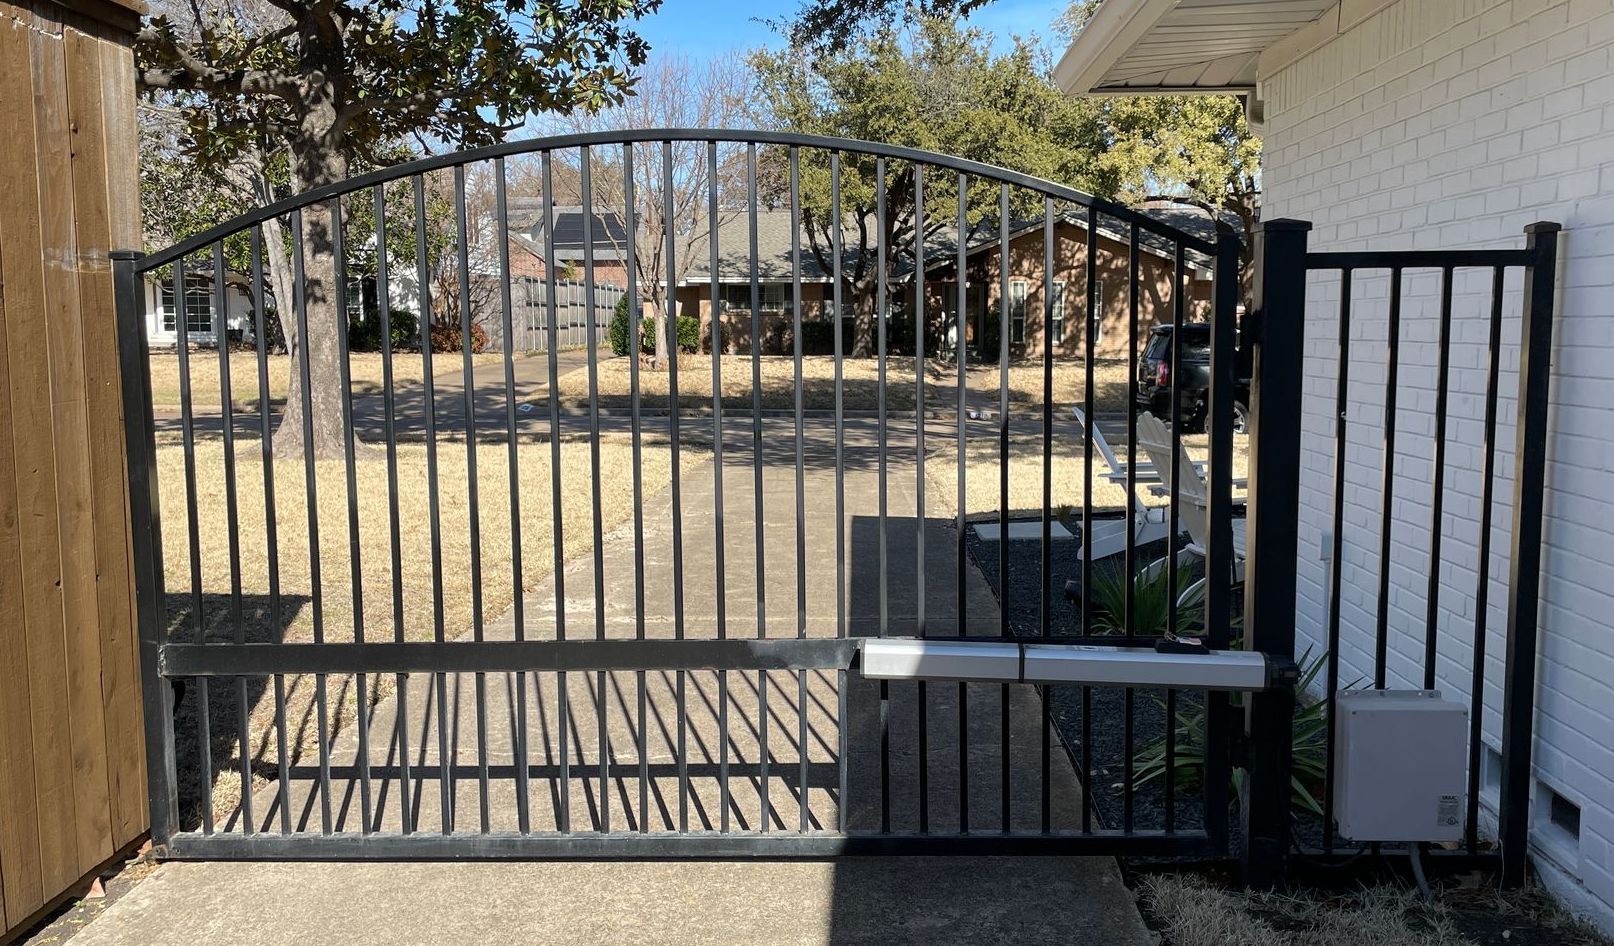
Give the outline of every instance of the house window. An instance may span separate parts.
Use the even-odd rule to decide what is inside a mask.
[[[787,285],[783,283],[759,283],[758,290],[759,307],[758,311],[762,313],[782,313],[788,311]],[[740,284],[725,284],[722,288],[722,306],[724,311],[734,311],[749,312],[751,307],[751,286],[747,283]]]
[[[1064,338],[1065,301],[1066,281],[1062,280],[1055,280],[1053,284],[1053,296],[1050,311],[1050,338],[1052,343],[1062,343]]]
[[[1011,340],[1015,343],[1025,343],[1025,326],[1028,291],[1028,284],[1025,280],[1017,279],[1010,282],[1010,294],[1009,299],[1011,322]]]
[[[188,334],[211,334],[213,330],[213,309],[212,282],[210,277],[188,278],[185,287],[186,330]],[[163,331],[171,333],[176,331],[175,315],[176,311],[174,286],[171,279],[161,283],[161,309]]]
[[[1088,302],[1090,323],[1093,340],[1095,347],[1103,342],[1104,335],[1103,314],[1104,284],[1102,280],[1094,280]]]
[[[345,307],[349,322],[362,322],[365,318],[365,287],[363,279],[352,279],[345,284],[346,297]]]

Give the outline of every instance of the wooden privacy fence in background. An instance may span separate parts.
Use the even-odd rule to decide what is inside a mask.
[[[549,343],[548,290],[543,279],[515,278],[511,280],[512,330],[515,351],[547,351]],[[557,342],[560,349],[582,347],[588,344],[588,288],[584,281],[568,281],[556,282]],[[601,345],[608,344],[606,333],[618,303],[626,294],[625,288],[597,283],[593,288],[593,324]],[[488,351],[503,351],[504,337],[501,312],[497,302],[490,306],[483,306],[477,320],[488,334]]]
[[[140,245],[134,76],[130,44],[143,10],[138,0],[0,0],[0,942],[9,938],[147,830],[148,811],[133,604],[124,443],[109,249]]]

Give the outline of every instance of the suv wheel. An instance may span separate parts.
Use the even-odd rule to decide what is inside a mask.
[[[1248,434],[1249,415],[1247,406],[1241,402],[1235,401],[1233,415],[1233,432],[1236,434]]]

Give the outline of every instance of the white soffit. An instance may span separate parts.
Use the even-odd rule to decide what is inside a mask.
[[[1104,0],[1091,20],[1067,50],[1055,70],[1055,82],[1069,94],[1229,93],[1254,90],[1263,53],[1330,14],[1337,30],[1341,0]],[[1346,0],[1351,7],[1363,0]],[[1380,6],[1383,0],[1366,0]]]

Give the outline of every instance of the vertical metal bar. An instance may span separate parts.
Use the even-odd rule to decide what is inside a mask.
[[[1008,526],[1010,446],[1009,419],[1009,377],[1013,319],[1010,277],[1011,216],[1010,191],[1006,183],[999,187],[999,267],[1000,285],[999,342],[998,445],[999,500],[998,513],[1000,536],[998,551],[998,568],[1000,587],[1007,588],[1009,563],[1007,534]],[[1006,605],[1002,618],[1008,620]]]
[[[624,244],[630,336],[632,340],[629,365],[630,383],[630,419],[633,510],[635,637],[642,641],[646,635],[645,598],[645,577],[640,370],[641,345],[639,340],[643,317],[638,290],[638,264],[636,237],[639,224],[636,202],[632,142],[623,144],[623,174],[625,229]],[[638,820],[641,833],[648,832],[649,786],[646,674],[641,670],[635,673],[637,724],[637,753],[639,764]]]
[[[1140,291],[1140,232],[1136,219],[1129,224],[1128,274],[1127,480],[1127,508],[1131,508],[1136,501],[1137,469],[1137,391]],[[1123,794],[1123,830],[1130,831],[1134,827],[1135,804],[1135,691],[1130,687],[1125,689],[1123,697],[1123,727],[1124,765],[1122,778]],[[1124,558],[1124,604],[1126,636],[1130,640],[1136,637],[1136,596],[1137,564],[1136,529],[1127,528]]]
[[[887,373],[889,305],[888,269],[887,223],[886,159],[877,157],[875,168],[876,229],[883,237],[877,241],[876,254],[877,278],[877,353],[878,523],[878,578],[879,636],[884,637],[889,633],[889,591],[887,522],[888,518],[888,426]],[[888,698],[888,686],[881,682],[882,703]],[[793,202],[798,189],[792,185]],[[889,764],[883,752],[882,762]]]
[[[377,268],[377,298],[380,320],[384,428],[388,486],[389,551],[391,556],[392,610],[394,641],[403,642],[405,638],[403,613],[404,609],[401,526],[398,492],[396,413],[393,367],[393,352],[384,184],[374,188],[375,237]],[[397,710],[394,726],[398,747],[399,793],[402,834],[411,834],[414,830],[408,737],[410,715],[408,709],[408,674],[397,674],[395,678]]]
[[[1253,345],[1248,522],[1248,561],[1244,619],[1247,647],[1275,661],[1293,661],[1296,629],[1295,610],[1297,535],[1299,507],[1300,454],[1293,446],[1300,440],[1303,378],[1306,233],[1311,225],[1300,221],[1277,220],[1258,223],[1255,247],[1256,284],[1253,302],[1257,328],[1247,343]],[[1251,887],[1270,888],[1282,883],[1290,841],[1292,726],[1295,698],[1291,677],[1285,685],[1248,695],[1247,723],[1249,752],[1247,787],[1241,795],[1245,836],[1244,879]]]
[[[1467,801],[1465,827],[1465,844],[1470,854],[1478,852],[1478,836],[1481,733],[1483,721],[1486,647],[1487,643],[1497,411],[1500,365],[1502,313],[1505,271],[1503,267],[1494,267],[1492,276],[1483,434],[1482,463],[1479,506],[1480,510],[1475,601],[1475,618],[1470,689]]]
[[[436,409],[431,330],[433,318],[429,254],[426,226],[426,208],[423,176],[417,175],[414,180],[415,230],[420,345],[422,358],[423,404],[427,474],[429,531],[430,537],[434,641],[445,641],[441,530],[436,447]],[[433,675],[438,722],[438,773],[441,831],[445,835],[453,832],[453,794],[451,790],[448,741],[448,722],[444,711],[447,704],[446,676],[439,673]]]
[[[961,172],[957,177],[957,205],[955,272],[955,316],[953,321],[956,361],[956,490],[955,539],[957,634],[961,637],[966,634],[967,614],[967,574],[968,566],[966,512],[967,421],[968,417],[967,340],[966,334],[968,230],[968,176]]]
[[[555,632],[557,640],[566,640],[565,542],[561,476],[562,472],[561,429],[558,386],[550,383],[548,392],[550,427],[550,465],[552,549],[552,571],[555,588]],[[562,833],[570,832],[570,737],[568,731],[569,695],[566,672],[557,672],[557,709],[559,761],[559,811],[557,815],[557,829]],[[547,324],[548,378],[558,378],[559,316],[556,269],[546,265],[544,278]],[[543,250],[546,261],[554,259],[553,152],[545,150],[541,156],[543,232]],[[673,464],[676,478],[677,456],[675,451]]]
[[[1502,758],[1503,777],[1500,792],[1499,831],[1503,860],[1501,884],[1506,887],[1521,885],[1526,879],[1533,723],[1547,428],[1559,224],[1542,222],[1527,226],[1527,249],[1535,258],[1525,270],[1516,441],[1507,644],[1504,678]]]
[[[525,640],[524,590],[518,449],[518,421],[515,391],[514,350],[516,346],[514,326],[510,266],[506,168],[504,158],[497,158],[494,163],[495,185],[495,208],[504,356],[505,419],[507,430],[507,469],[511,547],[512,615],[515,640]],[[529,771],[526,674],[518,672],[515,676],[516,717],[515,770],[518,829],[522,834],[530,831]]]
[[[600,641],[606,638],[603,526],[598,379],[598,336],[595,306],[594,245],[594,208],[592,186],[592,154],[588,145],[578,149],[581,175],[582,231],[584,270],[584,306],[588,337],[586,350],[589,394],[591,499],[593,537],[593,591],[595,635]],[[596,671],[596,724],[598,737],[599,831],[608,834],[610,822],[610,747],[607,723],[607,673]],[[632,324],[630,312],[630,348],[637,359],[637,324]]]
[[[263,473],[266,553],[271,627],[282,628],[282,620],[278,560],[278,533],[273,456],[273,436],[267,362],[267,320],[265,316],[262,233],[261,228],[255,227],[252,232],[251,247],[255,339],[256,343],[261,464]],[[286,701],[284,675],[275,674],[273,684],[277,741],[280,825],[282,834],[290,834],[290,762],[287,745]],[[277,300],[277,305],[291,302]]]
[[[889,634],[888,515],[888,423],[887,374],[889,306],[887,226],[886,160],[877,157],[875,168],[876,230],[881,235],[876,248],[877,284],[876,316],[877,320],[877,458],[878,503],[877,520],[879,637]],[[891,803],[889,714],[890,706],[889,681],[881,680],[879,689],[881,816],[881,832],[889,832]],[[803,783],[805,787],[805,728],[802,735]],[[794,205],[797,188],[793,182],[792,195]],[[805,688],[801,700],[805,704]]]
[[[1043,235],[1043,290],[1042,345],[1043,349],[1042,432],[1042,497],[1040,521],[1040,575],[1041,593],[1039,618],[1042,637],[1051,636],[1053,607],[1051,545],[1053,402],[1053,340],[1055,207],[1052,197],[1045,197]],[[1000,545],[1007,546],[1006,535]]]
[[[1096,207],[1088,205],[1086,217],[1085,278],[1086,283],[1084,332],[1083,453],[1082,545],[1080,575],[1082,594],[1080,605],[1080,626],[1083,634],[1090,634],[1092,626],[1091,604],[1093,543],[1092,538],[1092,492],[1093,484],[1096,339],[1102,315],[1103,300],[1097,294],[1097,237],[1098,223]],[[1081,764],[1083,777],[1090,780],[1093,776],[1092,757],[1091,687],[1083,686],[1081,690]],[[1082,793],[1082,831],[1092,831],[1093,804],[1090,791]]]
[[[726,584],[723,491],[723,432],[721,356],[725,333],[723,329],[725,321],[721,300],[718,211],[718,151],[716,139],[708,141],[707,158],[708,179],[707,207],[711,320],[711,353],[713,420],[714,541],[717,637],[726,638]],[[730,805],[729,774],[728,687],[727,671],[718,670],[719,711],[719,769],[720,829],[726,834],[729,829]]]
[[[1172,337],[1169,356],[1170,404],[1167,418],[1171,431],[1169,470],[1166,476],[1168,491],[1167,517],[1168,521],[1167,572],[1167,636],[1172,639],[1179,637],[1181,630],[1177,596],[1178,568],[1176,544],[1180,531],[1179,501],[1182,403],[1181,386],[1177,383],[1182,364],[1182,332],[1185,310],[1185,286],[1183,281],[1185,266],[1184,248],[1180,240],[1174,244],[1172,302]],[[1174,727],[1169,724],[1174,714],[1168,713],[1168,754],[1173,748]],[[1169,785],[1172,777],[1171,768],[1168,764],[1166,777]],[[1172,817],[1168,803],[1167,818]],[[1174,694],[1168,694],[1168,699],[1174,698]]]
[[[294,309],[297,322],[297,358],[301,384],[301,415],[306,507],[308,522],[310,589],[314,644],[324,643],[322,584],[320,567],[321,545],[319,537],[316,468],[314,455],[308,326],[302,214],[301,209],[292,211]],[[332,833],[332,805],[330,779],[330,747],[325,674],[317,674],[315,680],[322,835]]]
[[[1232,583],[1236,574],[1232,542],[1232,475],[1234,400],[1236,395],[1237,341],[1237,312],[1241,292],[1240,259],[1244,249],[1238,237],[1229,231],[1218,234],[1214,274],[1208,428],[1210,432],[1207,477],[1209,547],[1205,555],[1206,575],[1228,577],[1206,582],[1206,644],[1218,650],[1231,644]],[[1206,693],[1205,740],[1206,774],[1204,789],[1207,834],[1218,852],[1228,850],[1228,790],[1233,722],[1227,695],[1221,692]]]
[[[1184,281],[1186,269],[1183,243],[1178,239],[1174,244],[1172,291],[1172,339],[1170,361],[1171,402],[1168,410],[1171,435],[1168,481],[1168,540],[1166,550],[1167,572],[1167,637],[1177,639],[1180,633],[1180,618],[1178,604],[1179,577],[1178,572],[1177,537],[1179,533],[1179,492],[1182,408],[1177,373],[1182,365],[1182,331],[1185,321],[1188,286]],[[1164,794],[1164,830],[1171,832],[1176,828],[1177,750],[1177,690],[1168,688],[1165,701]]]
[[[354,641],[363,643],[364,637],[362,579],[363,573],[359,528],[355,437],[348,335],[346,265],[342,204],[339,196],[330,202],[335,291],[338,301],[337,331],[339,376],[342,390],[342,416],[347,503]],[[360,778],[361,834],[369,834],[373,811],[369,748],[369,708],[367,679],[365,674],[355,674],[357,747]]]
[[[925,473],[926,460],[925,437],[925,368],[924,207],[924,165],[916,163],[913,167],[914,213],[914,278],[913,331],[915,351],[915,383],[916,387],[915,432],[916,480],[915,523],[916,563],[915,592],[916,634],[921,637],[926,636]],[[919,767],[918,778],[919,830],[921,834],[928,832],[929,823],[928,697],[926,681],[920,679],[917,684],[917,703]]]
[[[1337,698],[1339,675],[1340,608],[1342,589],[1342,566],[1348,411],[1351,311],[1353,270],[1346,268],[1341,270],[1341,290],[1338,328],[1334,444],[1334,487],[1330,560],[1330,583],[1327,632],[1327,674],[1325,683],[1327,718],[1333,720]],[[1333,816],[1335,792],[1335,726],[1326,727],[1325,789],[1323,828],[1323,845],[1325,852],[1333,852],[1335,839]]]
[[[1453,269],[1449,266],[1442,269],[1440,305],[1434,436],[1432,463],[1431,542],[1428,572],[1425,652],[1424,659],[1424,689],[1434,689],[1436,678],[1442,528],[1443,515],[1445,458],[1452,307]]]
[[[791,247],[795,462],[795,531],[797,639],[805,639],[807,632],[806,575],[806,537],[804,456],[804,404],[800,222],[799,149],[793,145],[788,151],[789,169]],[[799,765],[798,782],[798,831],[806,833],[809,823],[808,785],[809,757],[807,738],[807,672],[797,671],[798,680],[797,709]]]
[[[1391,269],[1387,335],[1386,384],[1383,429],[1383,445],[1381,480],[1381,523],[1374,668],[1374,687],[1380,689],[1385,688],[1388,641],[1388,618],[1393,519],[1395,446],[1402,275],[1401,267]]]
[[[188,361],[188,329],[189,313],[183,258],[174,261],[173,273],[182,419],[182,437],[187,503],[187,518],[191,588],[191,614],[196,644],[205,644],[206,638],[199,530],[199,507],[196,478],[194,417],[191,379]],[[204,834],[213,834],[211,746],[209,710],[210,699],[208,678],[195,679],[197,705],[198,751],[202,788],[201,797]],[[214,325],[217,339],[217,316]]]
[[[916,387],[915,416],[916,495],[915,508],[915,596],[916,634],[922,638],[927,634],[926,608],[925,525],[926,506],[925,389],[926,362],[925,353],[926,320],[925,316],[924,253],[925,232],[924,221],[924,164],[913,165],[914,215],[914,276],[913,329],[915,352],[915,383]],[[925,712],[925,688],[922,680],[919,686],[921,720]]]
[[[473,362],[473,329],[475,325],[471,308],[468,223],[465,202],[465,169],[463,164],[454,167],[454,195],[457,250],[462,373],[462,405],[466,438],[466,482],[469,524],[469,557],[474,640],[484,639],[480,538],[479,479],[477,462],[475,408],[475,382]],[[487,740],[486,681],[483,672],[474,676],[476,711],[480,832],[488,833],[490,829],[490,794]]]
[[[680,469],[680,407],[678,379],[676,243],[672,141],[663,141],[663,209],[662,222],[665,240],[668,355],[669,416],[674,618],[674,633],[677,640],[685,637],[685,619],[683,581],[683,558]],[[686,672],[678,670],[676,700],[679,830],[687,832],[689,791],[687,760]]]
[[[153,844],[165,846],[178,825],[172,689],[160,672],[159,654],[163,639],[163,591],[160,510],[143,287],[136,266],[140,254],[122,249],[111,253],[127,467],[130,495],[130,518],[144,731],[147,751],[147,789]]]
[[[835,480],[836,576],[837,636],[843,638],[848,635],[847,618],[845,493],[844,326],[843,293],[843,232],[840,153],[831,152],[832,265],[833,299]],[[843,833],[848,828],[848,684],[845,670],[837,670],[838,710],[837,714],[838,826]]]
[[[746,170],[749,235],[749,281],[751,312],[752,447],[753,467],[753,508],[757,635],[759,639],[766,638],[766,602],[763,470],[761,340],[763,328],[760,310],[761,301],[758,268],[758,209],[756,143],[748,142],[746,154]],[[771,825],[771,807],[769,798],[768,705],[768,673],[758,672],[758,712],[760,820],[760,831],[767,832]]]
[[[226,501],[226,520],[230,589],[230,618],[236,644],[244,644],[246,640],[242,611],[242,586],[240,574],[240,546],[234,437],[233,388],[230,371],[226,298],[224,284],[224,259],[222,242],[213,244],[213,301],[215,316],[215,331],[219,358],[221,422]],[[236,682],[236,716],[243,833],[253,834],[251,778],[248,727],[249,715],[246,677],[237,677]],[[224,332],[218,329],[222,320]]]

